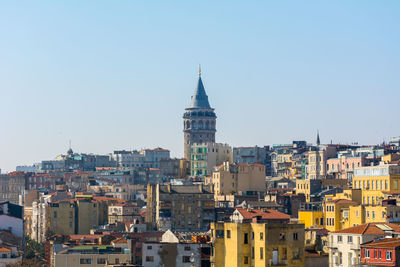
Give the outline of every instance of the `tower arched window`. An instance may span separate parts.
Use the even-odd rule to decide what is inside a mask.
[[[189,129],[190,127],[190,121],[186,121],[186,129]]]
[[[211,124],[211,129],[215,129],[215,123],[214,120]]]
[[[193,121],[192,123],[192,127],[193,129],[197,129],[197,125],[196,121]]]
[[[200,121],[198,127],[200,128],[198,129],[203,129],[203,121]]]
[[[206,121],[205,124],[205,129],[209,129],[209,121]]]

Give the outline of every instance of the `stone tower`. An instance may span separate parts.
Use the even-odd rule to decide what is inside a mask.
[[[183,116],[184,122],[184,157],[188,160],[190,160],[190,148],[193,143],[203,143],[210,142],[215,143],[216,123],[216,115],[213,108],[211,108],[208,101],[208,97],[205,91],[202,81],[200,67],[199,69],[199,76],[198,83],[193,96],[192,95],[190,106],[186,108]]]

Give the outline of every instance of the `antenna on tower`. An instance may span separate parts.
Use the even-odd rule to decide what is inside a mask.
[[[198,74],[199,72],[199,77],[201,77],[201,65],[199,63],[199,69]]]

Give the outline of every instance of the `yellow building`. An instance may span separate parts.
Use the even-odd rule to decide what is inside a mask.
[[[326,200],[324,204],[324,216],[325,228],[330,231],[335,231],[367,223],[379,223],[383,222],[392,223],[400,223],[400,206],[396,206],[396,202],[390,203],[385,202],[385,205],[366,205],[360,204],[349,199],[334,199],[332,200]],[[302,214],[304,222],[305,224],[309,218]]]
[[[211,262],[212,266],[218,267],[255,266],[253,267],[266,266],[304,266],[305,263],[304,258],[304,225],[289,223],[290,217],[286,214],[273,210],[242,209],[238,208],[233,213],[231,217],[231,222],[211,223],[211,236],[214,250],[211,257]]]
[[[351,200],[355,202],[360,203],[362,202],[362,193],[360,189],[346,189],[348,190],[343,190],[343,192],[341,193],[337,193],[334,195],[326,195],[325,198],[326,201],[338,199],[344,199]]]
[[[211,259],[212,266],[219,267],[241,267],[252,266],[257,267],[274,265],[277,266],[305,266],[304,255],[304,225],[300,224],[252,223],[211,223],[212,239],[214,243],[214,250]]]
[[[387,165],[372,166],[356,168],[354,172],[353,183],[353,188],[357,189],[361,189],[362,193],[362,204],[379,204],[383,201],[385,191],[400,191],[400,166],[396,165],[386,164]]]
[[[381,160],[386,164],[390,164],[391,162],[400,160],[400,153],[395,153],[397,154],[390,154],[382,156]]]
[[[296,179],[296,194],[304,194],[307,202],[310,202],[310,196],[315,193],[321,190],[322,182],[321,180],[317,179],[312,180],[310,179]]]
[[[325,228],[330,231],[337,231],[341,229],[346,228],[347,224],[346,225],[346,220],[349,216],[349,207],[359,205],[359,203],[353,201],[348,199],[336,199],[332,200],[325,201],[323,206],[324,216]]]
[[[265,171],[265,165],[259,164],[246,164],[240,163],[236,164],[227,162],[225,162],[214,171],[210,182],[214,185],[214,191],[215,195],[225,195],[249,191],[260,191],[264,192],[266,188]]]
[[[300,210],[299,212],[298,210],[298,217],[299,223],[304,224],[305,228],[324,228],[324,218],[323,211],[304,210]]]

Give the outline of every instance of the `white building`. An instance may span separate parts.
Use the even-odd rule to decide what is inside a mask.
[[[178,266],[182,267],[201,266],[202,259],[202,255],[201,250],[202,246],[211,246],[208,244],[195,243],[187,242],[183,242],[178,239],[169,229],[163,234],[161,242],[147,242],[143,243],[142,248],[142,266],[146,267],[161,266]]]
[[[39,198],[39,201],[33,201],[32,204],[32,220],[31,239],[32,239],[40,243],[45,242],[46,240],[46,231],[47,211],[47,207],[49,202],[51,202],[51,195],[44,195]]]
[[[371,241],[377,238],[388,236],[398,236],[400,233],[400,227],[399,225],[384,223],[369,223],[352,227],[329,233],[329,267],[344,266],[358,266],[360,257],[360,244]]]

